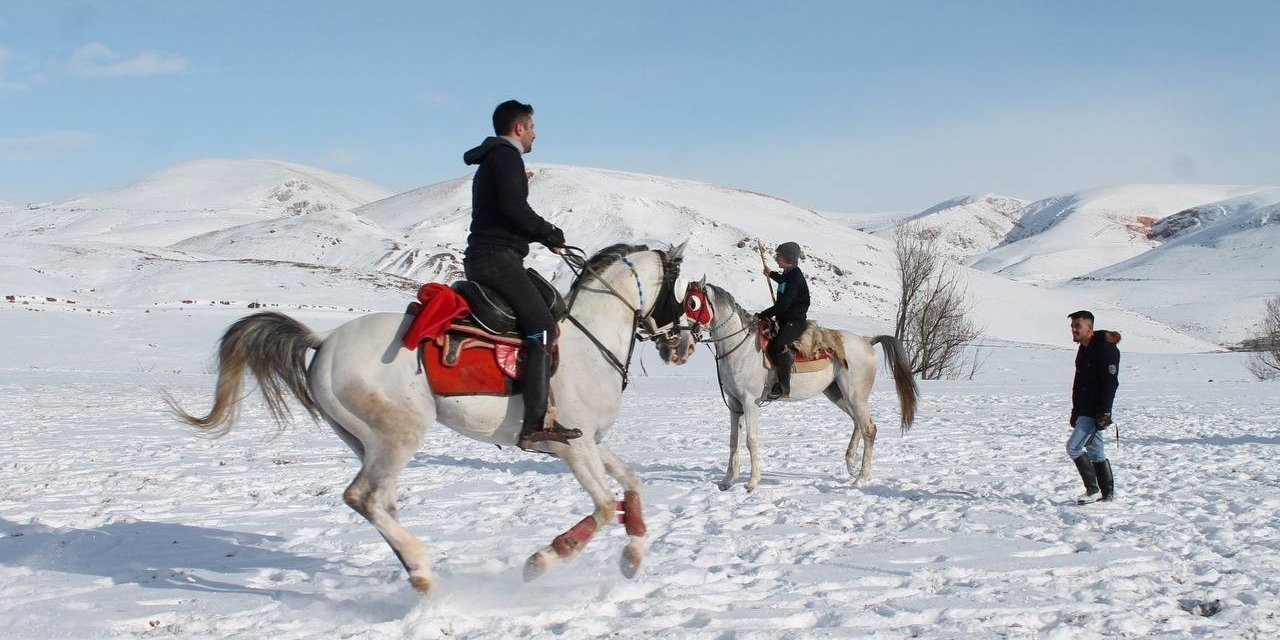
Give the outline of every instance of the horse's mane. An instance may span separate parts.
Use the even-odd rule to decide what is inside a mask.
[[[724,289],[714,284],[706,284],[705,288],[714,292],[718,299],[724,299],[730,306],[733,311],[737,313],[744,326],[753,326],[752,316],[738,303],[731,293]]]
[[[619,243],[603,248],[587,260],[583,268],[570,286],[570,305],[580,287],[589,277],[596,277],[609,267],[631,253],[649,250],[648,245],[632,245],[624,243]]]

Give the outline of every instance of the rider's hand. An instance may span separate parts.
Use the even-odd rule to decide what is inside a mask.
[[[542,243],[553,250],[563,248],[566,244],[566,240],[563,232],[560,228],[553,227],[552,231],[547,234],[542,240]]]
[[[1106,428],[1112,424],[1111,412],[1101,412],[1096,419],[1097,426],[1100,430]]]
[[[763,275],[767,277],[771,276],[772,274],[772,270],[765,266],[762,270]]]

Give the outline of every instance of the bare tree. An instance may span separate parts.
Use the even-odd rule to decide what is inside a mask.
[[[1255,349],[1249,358],[1247,365],[1251,373],[1260,380],[1280,378],[1280,295],[1266,301],[1264,315],[1258,335],[1254,339],[1247,341]]]
[[[978,364],[976,355],[970,356],[967,352],[968,345],[983,334],[971,318],[973,304],[954,264],[947,260],[939,250],[937,233],[911,224],[901,224],[895,230],[894,237],[896,258],[901,290],[895,320],[895,335],[903,344],[911,361],[913,372],[923,379],[959,378],[967,373],[971,378]],[[966,365],[972,356],[974,360],[966,371]]]

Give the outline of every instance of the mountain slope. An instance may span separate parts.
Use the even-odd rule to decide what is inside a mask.
[[[1028,201],[995,194],[961,196],[945,201],[909,217],[878,228],[874,232],[877,236],[892,240],[893,234],[899,222],[910,223],[923,230],[938,235],[939,245],[945,256],[952,260],[959,261],[987,251],[1001,243],[1018,222]]]
[[[1148,238],[1148,230],[1160,219],[1193,206],[1260,191],[1266,187],[1198,185],[1126,185],[1084,191],[1041,200],[1026,206],[1020,222],[1002,245],[970,259],[969,264],[975,268],[1026,282],[1043,283],[1060,283],[1143,253],[1157,246],[1157,242]]]
[[[306,213],[347,210],[390,195],[390,191],[363,180],[297,164],[270,160],[231,160],[209,159],[184,163],[159,172],[116,191],[69,200],[28,211],[19,219],[11,215],[6,233],[38,237],[95,239],[99,241],[162,247],[195,235],[250,222]]]
[[[1249,336],[1256,321],[1260,320],[1264,300],[1280,293],[1280,189],[1271,189],[1202,206],[1176,214],[1164,228],[1170,238],[1166,243],[1142,255],[1077,278],[1065,288],[1138,309],[1172,326],[1226,344],[1235,343]]]

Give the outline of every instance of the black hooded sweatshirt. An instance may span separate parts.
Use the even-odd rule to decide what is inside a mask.
[[[769,277],[780,284],[778,296],[774,305],[758,313],[761,317],[776,317],[779,323],[783,323],[791,321],[805,321],[810,304],[810,295],[806,280],[799,266],[795,266],[783,272],[771,272]]]
[[[1072,410],[1073,416],[1097,417],[1104,413],[1111,413],[1114,397],[1119,385],[1118,378],[1120,355],[1117,345],[1121,337],[1117,331],[1096,330],[1087,345],[1079,345],[1075,362],[1076,368],[1072,393]]]
[[[552,246],[560,246],[564,243],[563,232],[537,214],[528,203],[528,179],[521,153],[507,139],[500,137],[487,137],[482,144],[464,153],[464,162],[468,165],[478,165],[472,184],[472,219],[468,241],[468,255],[477,247],[512,249],[523,258],[529,253],[529,242],[539,242]]]

